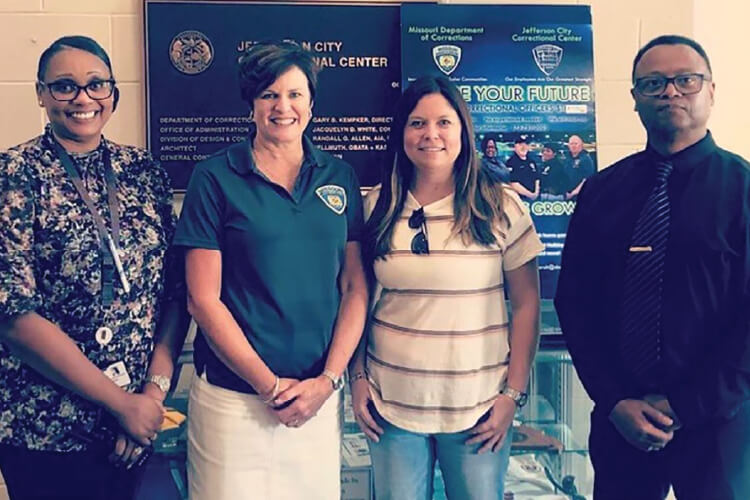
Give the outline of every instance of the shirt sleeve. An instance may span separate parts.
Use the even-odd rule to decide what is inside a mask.
[[[183,203],[182,210],[173,241],[174,245],[183,247],[219,250],[222,237],[223,194],[217,180],[208,168],[208,164],[200,164],[195,167]]]
[[[544,250],[544,246],[541,242],[537,234],[527,206],[522,202],[517,194],[512,189],[504,188],[504,209],[507,225],[503,232],[505,232],[503,260],[503,271],[509,271],[519,268],[533,259]]]
[[[676,384],[672,390],[667,392],[667,399],[684,427],[691,427],[716,418],[730,418],[742,404],[750,400],[750,192],[750,177],[747,177],[743,187],[743,211],[739,228],[741,245],[738,252],[738,264],[732,274],[737,276],[739,285],[736,290],[738,308],[737,317],[732,328],[720,335],[716,335],[712,350],[703,356],[702,364],[692,370],[692,376],[682,384]]]
[[[602,338],[606,331],[595,317],[599,309],[596,305],[596,296],[602,287],[596,282],[600,274],[595,266],[597,258],[591,226],[587,219],[589,208],[587,195],[592,185],[588,181],[583,187],[577,199],[576,208],[568,227],[555,299],[555,305],[564,338],[577,373],[585,389],[598,408],[607,416],[618,401],[635,396],[627,393],[618,380],[611,375],[611,360],[606,353],[610,351],[604,347]]]
[[[583,166],[584,178],[588,178],[596,173],[596,169],[592,158],[589,154],[585,156],[585,162],[584,160],[585,165]]]
[[[514,167],[510,172],[509,181],[512,182],[522,182],[521,169],[517,167]]]
[[[349,174],[350,178],[349,185],[347,189],[347,206],[346,211],[348,231],[347,237],[347,241],[354,241],[361,242],[364,234],[364,227],[363,204],[361,193],[360,185],[353,168],[349,166]]]
[[[6,153],[0,153],[0,321],[7,321],[26,313],[34,311],[42,305],[42,298],[37,289],[34,253],[34,223],[35,213],[34,198],[29,175],[23,160]]]
[[[156,200],[158,214],[168,247],[164,258],[163,271],[164,289],[162,300],[169,301],[183,300],[186,296],[186,286],[184,278],[184,265],[183,252],[171,244],[175,235],[177,220],[173,204],[173,193],[169,176],[159,163],[154,160],[149,153],[147,160],[150,164],[149,171],[151,172],[152,190]]]
[[[363,201],[364,209],[364,215],[365,221],[368,221],[371,216],[373,212],[378,199],[380,195],[380,184],[371,189]]]

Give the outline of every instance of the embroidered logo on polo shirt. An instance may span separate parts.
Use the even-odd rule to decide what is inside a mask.
[[[325,204],[329,208],[338,215],[344,214],[343,213],[346,208],[347,199],[345,189],[336,185],[325,185],[316,189],[316,193]]]

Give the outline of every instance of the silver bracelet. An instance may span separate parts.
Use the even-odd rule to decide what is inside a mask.
[[[261,400],[264,404],[268,405],[275,399],[279,392],[280,386],[280,379],[276,374],[275,376],[275,380],[273,388],[271,394],[268,398]]]

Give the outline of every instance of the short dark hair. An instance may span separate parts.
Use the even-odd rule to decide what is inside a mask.
[[[299,68],[306,76],[311,96],[311,100],[315,98],[319,68],[309,51],[305,50],[295,42],[286,40],[282,41],[266,41],[257,43],[248,49],[239,59],[239,78],[241,97],[252,107],[254,100],[280,76],[293,66]]]
[[[704,60],[710,75],[712,72],[711,65],[707,54],[701,45],[696,41],[687,37],[679,35],[661,35],[651,40],[638,51],[633,62],[631,78],[634,83],[635,81],[635,76],[636,66],[646,52],[655,46],[664,45],[684,45],[688,46],[697,52]]]
[[[113,79],[114,77],[111,62],[109,57],[105,50],[93,39],[89,37],[77,35],[78,36],[65,36],[60,38],[55,41],[41,54],[38,65],[37,80],[44,83],[44,77],[50,61],[54,55],[63,50],[73,48],[85,51],[94,55],[103,61],[109,70]]]

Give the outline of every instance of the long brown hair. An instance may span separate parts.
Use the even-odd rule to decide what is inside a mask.
[[[391,249],[393,230],[404,206],[408,191],[414,179],[414,166],[407,156],[403,147],[404,132],[409,115],[422,97],[431,94],[441,94],[455,110],[461,123],[461,150],[454,164],[453,172],[454,184],[454,221],[451,236],[460,236],[465,245],[474,242],[487,246],[497,243],[498,229],[504,216],[503,205],[503,189],[499,182],[488,175],[485,169],[480,168],[474,138],[473,128],[468,107],[455,86],[447,78],[426,76],[414,81],[406,90],[397,104],[382,176],[380,194],[366,227],[365,257],[370,262],[386,256]]]

